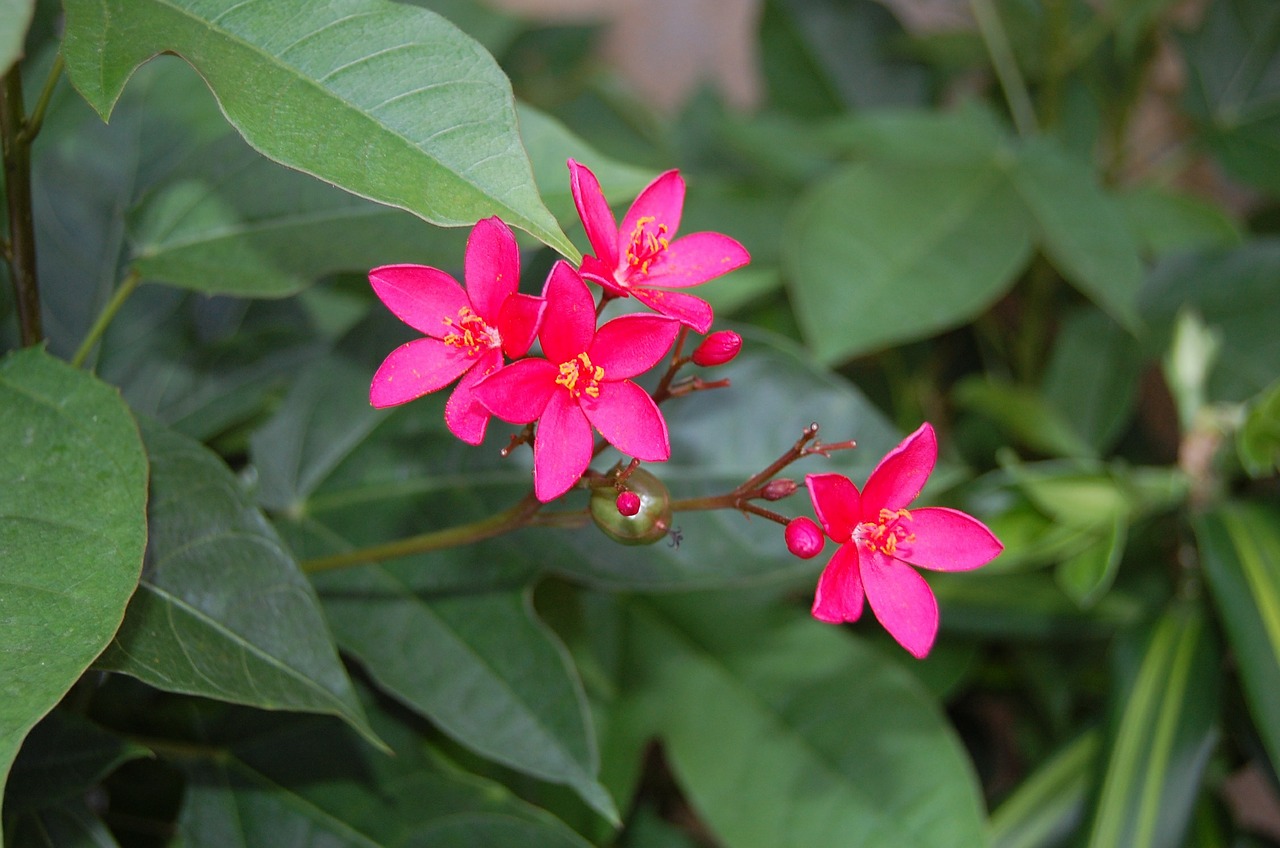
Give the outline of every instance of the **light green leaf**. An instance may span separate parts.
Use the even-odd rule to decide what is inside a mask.
[[[775,615],[735,604],[733,596],[722,594],[657,598],[633,603],[629,647],[633,652],[631,685],[644,687],[636,697],[648,698],[653,722],[676,776],[701,817],[728,848],[790,848],[876,846],[982,846],[987,844],[981,798],[971,765],[937,705],[907,672],[843,631],[789,614]]]
[[[157,688],[271,709],[320,712],[340,716],[377,745],[336,652],[314,591],[276,534],[220,459],[197,442],[152,424],[144,432],[152,463],[150,525],[146,570],[118,635],[96,665],[107,670],[127,673]]]
[[[146,540],[147,462],[133,417],[114,389],[33,347],[0,358],[0,461],[0,682],[0,790],[26,733],[61,699],[107,644],[119,626],[129,598],[137,585]]]
[[[1141,645],[1123,645],[1118,663],[1119,686],[1112,689],[1117,720],[1109,740],[1105,771],[1088,841],[1089,848],[1143,848],[1180,845],[1195,802],[1204,765],[1217,740],[1217,719],[1220,678],[1218,651],[1201,609],[1177,603],[1162,615]]]
[[[1119,196],[1131,230],[1143,244],[1147,255],[1159,256],[1196,249],[1236,247],[1244,240],[1239,227],[1220,206],[1192,195],[1175,193],[1167,189],[1147,184],[1130,190]]]
[[[1075,830],[1083,819],[1094,770],[1101,745],[1100,733],[1089,730],[1061,749],[1020,784],[1016,790],[992,813],[989,831],[993,848],[1041,848],[1059,844]]]
[[[142,62],[165,50],[180,54],[204,76],[229,120],[253,146],[271,158],[364,197],[407,210],[441,226],[462,226],[495,214],[576,260],[577,252],[540,201],[518,133],[510,84],[494,60],[480,45],[434,12],[381,0],[307,0],[294,4],[213,0],[68,0],[64,51],[71,80],[105,120],[129,77]]]
[[[1205,575],[1222,623],[1240,669],[1247,702],[1272,763],[1280,763],[1280,534],[1276,510],[1249,504],[1231,504],[1199,517],[1195,525]]]
[[[1280,381],[1263,392],[1250,404],[1243,424],[1237,432],[1237,452],[1245,469],[1251,476],[1262,477],[1280,469]]]
[[[1116,320],[1131,330],[1138,330],[1137,296],[1143,280],[1143,269],[1139,259],[1137,243],[1130,232],[1121,205],[1102,190],[1089,166],[1072,158],[1049,141],[1029,142],[1019,153],[1013,173],[1013,182],[1038,226],[1041,247],[1063,276]]]
[[[783,260],[797,317],[809,345],[823,362],[837,362],[896,343],[922,338],[974,318],[1005,292],[1030,257],[1031,241],[1026,214],[1002,167],[993,160],[978,166],[941,165],[910,167],[878,163],[851,166],[818,183],[795,207],[788,224]]]
[[[817,128],[816,137],[837,150],[877,161],[886,161],[904,165],[943,164],[974,166],[989,162],[1006,146],[1006,140],[996,118],[984,108],[969,102],[950,112],[927,110],[887,109],[859,113]],[[804,127],[808,135],[815,135],[814,127]]]
[[[1055,456],[1084,457],[1095,455],[1093,448],[1080,437],[1070,424],[1070,416],[1063,414],[1038,392],[1003,380],[975,375],[962,380],[954,388],[954,399],[960,407],[977,412],[1000,425],[1002,429],[1023,444],[1040,452]]]
[[[599,764],[595,739],[580,681],[560,641],[534,615],[527,592],[513,591],[472,594],[434,594],[414,592],[411,563],[367,566],[319,575],[315,578],[342,648],[358,658],[379,685],[429,719],[456,740],[484,756],[534,776],[572,787],[586,802],[611,821],[619,816],[609,795],[597,779]]]
[[[1083,608],[1091,607],[1112,586],[1124,551],[1128,533],[1128,520],[1126,515],[1117,513],[1110,528],[1106,529],[1084,548],[1063,561],[1056,570],[1055,576],[1060,587]]]
[[[11,65],[19,60],[23,55],[24,41],[35,11],[35,0],[0,0],[0,20],[5,22],[4,28],[0,28],[0,78],[6,76]]]

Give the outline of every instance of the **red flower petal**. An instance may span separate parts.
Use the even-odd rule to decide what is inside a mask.
[[[543,359],[532,358],[520,360],[496,371],[475,386],[474,391],[475,398],[492,413],[502,419],[511,423],[524,424],[534,421],[542,415],[552,396],[559,389],[554,380],[559,374],[558,367]]]
[[[838,543],[848,542],[861,517],[860,504],[861,500],[857,487],[847,478],[836,473],[806,474],[805,482],[818,519],[828,536]]]
[[[474,388],[477,383],[503,366],[501,352],[492,348],[476,359],[473,366],[464,375],[446,402],[444,416],[446,424],[451,432],[464,442],[474,445],[482,444],[491,413],[476,398]]]
[[[614,319],[601,326],[587,352],[592,363],[603,368],[606,380],[617,380],[633,377],[650,369],[667,354],[679,330],[679,323],[666,317],[643,314],[627,314]]]
[[[444,319],[456,319],[463,308],[470,308],[471,302],[460,284],[449,275],[435,268],[418,265],[402,264],[378,267],[369,272],[370,282],[376,294],[391,311],[405,323],[426,335],[440,338],[452,329],[443,323]]]
[[[750,255],[739,242],[723,234],[711,232],[689,234],[672,242],[644,278],[644,285],[677,288],[694,286],[732,271],[749,263]]]
[[[518,290],[520,264],[517,243],[509,227],[496,216],[477,222],[469,237],[465,253],[464,274],[467,290],[473,309],[487,323],[492,326],[498,322],[500,310],[508,297]]]
[[[960,511],[938,506],[911,510],[911,521],[907,526],[916,537],[904,553],[900,552],[900,558],[917,566],[940,571],[965,571],[983,566],[998,556],[1003,549],[1003,545],[982,522]]]
[[[596,319],[594,298],[585,283],[573,268],[561,259],[554,265],[546,284],[544,294],[547,303],[539,336],[545,356],[557,365],[575,357],[589,348],[595,333]]]
[[[655,226],[666,225],[666,238],[673,238],[679,227],[685,194],[685,183],[676,170],[670,170],[660,175],[643,190],[629,209],[616,236],[618,247],[616,257],[625,256],[633,234],[642,218],[652,218]]]
[[[386,358],[373,377],[370,390],[370,403],[375,407],[381,408],[405,403],[446,386],[474,364],[476,360],[469,358],[463,350],[433,338],[423,338],[411,341],[392,351]]]
[[[637,299],[661,314],[673,318],[701,334],[705,334],[710,328],[714,319],[712,307],[705,301],[697,297],[685,293],[646,288],[632,288],[631,292]]]
[[[855,544],[845,544],[838,549],[826,566],[819,580],[812,609],[812,615],[819,620],[834,623],[857,621],[862,614],[864,602],[864,592],[860,575],[858,550]]]
[[[593,398],[585,395],[579,398],[582,410],[595,428],[621,452],[645,461],[664,461],[670,458],[670,444],[666,424],[655,403],[647,392],[629,380],[614,382],[604,382],[599,385],[599,397]]]
[[[937,454],[936,436],[931,425],[926,422],[882,459],[870,475],[862,493],[864,515],[873,518],[883,509],[896,510],[908,506],[922,490],[936,462]]]
[[[611,271],[618,266],[618,230],[614,216],[609,207],[596,176],[586,167],[569,158],[568,163],[573,198],[596,258]]]
[[[544,503],[553,500],[568,491],[578,480],[589,465],[593,448],[591,425],[575,401],[565,392],[554,392],[539,421],[534,447],[534,484],[536,497]]]
[[[936,600],[926,581],[909,565],[880,554],[863,550],[860,557],[861,575],[868,602],[877,618],[885,628],[909,653],[918,658],[924,658],[931,648],[937,633],[939,616]]]
[[[516,293],[509,297],[502,306],[498,318],[496,327],[502,339],[502,347],[507,356],[515,360],[525,355],[539,331],[546,304],[545,299],[524,294]]]
[[[611,294],[623,297],[629,296],[629,290],[620,284],[615,277],[616,265],[607,265],[594,257],[589,255],[583,257],[579,270],[580,275],[586,280],[596,283]]]

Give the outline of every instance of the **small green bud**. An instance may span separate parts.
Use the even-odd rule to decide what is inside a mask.
[[[669,492],[659,479],[647,471],[637,468],[627,478],[625,484],[626,491],[639,497],[639,507],[633,515],[627,516],[620,511],[620,500],[616,491],[609,486],[593,490],[590,501],[590,510],[594,522],[606,535],[618,542],[629,545],[651,544],[665,538],[670,531],[672,515]]]

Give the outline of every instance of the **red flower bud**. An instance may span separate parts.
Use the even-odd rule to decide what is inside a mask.
[[[692,355],[692,360],[697,366],[708,367],[717,366],[727,363],[735,358],[741,350],[742,340],[740,335],[731,331],[717,331],[706,337]]]
[[[616,507],[619,513],[623,516],[630,517],[634,516],[640,511],[641,505],[641,499],[639,495],[631,491],[623,491],[618,496],[616,500]]]
[[[770,501],[778,501],[791,495],[797,490],[798,486],[795,480],[785,479],[776,479],[771,481],[763,487],[762,494],[763,499]]]
[[[805,559],[811,558],[820,553],[825,545],[825,535],[819,526],[811,519],[802,516],[794,519],[788,523],[785,529],[785,538],[788,549],[793,555]]]

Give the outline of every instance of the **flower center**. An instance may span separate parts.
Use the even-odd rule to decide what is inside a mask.
[[[456,319],[445,317],[442,322],[455,330],[446,334],[443,339],[446,345],[465,348],[468,356],[474,357],[486,350],[501,347],[501,337],[497,330],[489,326],[469,307],[462,307],[459,311]]]
[[[895,511],[881,509],[877,521],[862,522],[854,529],[853,539],[869,551],[881,553],[890,556],[909,555],[911,545],[917,538],[905,525],[912,520],[909,510],[903,509]]]
[[[626,259],[629,267],[633,273],[647,274],[652,263],[659,259],[669,245],[668,228],[665,224],[656,224],[654,216],[645,216],[638,219],[630,238],[630,243],[626,252]]]
[[[576,398],[583,394],[595,398],[599,397],[599,382],[603,379],[605,371],[602,367],[593,365],[587,354],[583,352],[576,357],[559,365],[560,376],[555,379],[555,383],[564,386],[569,392],[572,397]]]

